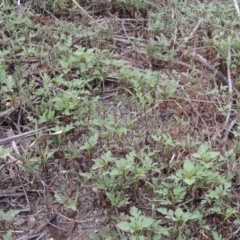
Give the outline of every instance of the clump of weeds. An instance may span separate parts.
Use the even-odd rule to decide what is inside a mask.
[[[30,231],[42,211],[47,223],[41,227],[55,239],[80,236],[84,239],[179,239],[238,239],[240,218],[238,209],[239,161],[239,76],[240,65],[239,56],[239,14],[237,2],[181,1],[112,0],[102,1],[28,1],[3,1],[1,5],[0,24],[1,45],[0,60],[0,134],[0,162],[1,198],[9,200],[1,202],[0,220],[1,224],[0,233],[3,239],[16,239],[29,235],[39,236],[39,230]],[[85,195],[95,198],[92,208],[96,209],[94,217],[87,220]],[[97,220],[96,212],[102,212],[102,225],[88,224],[89,230],[80,233],[80,224]],[[63,219],[72,224],[70,228],[62,231],[57,219]],[[19,219],[29,217],[25,231],[18,230]],[[37,194],[39,199],[35,205]]]

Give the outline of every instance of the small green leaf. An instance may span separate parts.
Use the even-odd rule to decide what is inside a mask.
[[[4,68],[1,66],[0,67],[0,83],[3,83],[5,78],[5,74],[6,76]]]
[[[234,224],[238,225],[236,224],[240,224],[240,219],[239,218],[235,220],[234,223]]]
[[[214,240],[223,240],[224,239],[221,234],[216,232],[217,231],[212,231],[212,233]]]
[[[153,225],[154,219],[145,217],[144,217],[143,221],[142,222],[142,227],[148,228],[152,223]]]
[[[185,171],[190,172],[194,170],[194,164],[189,160],[185,160],[184,162],[184,166],[183,167]]]
[[[12,233],[13,232],[9,231],[7,233],[3,235],[3,240],[12,240]]]
[[[19,210],[15,210],[12,209],[8,210],[5,214],[5,220],[8,220],[16,215],[20,212]]]
[[[75,202],[69,199],[69,200],[66,201],[64,205],[66,208],[76,211],[76,206]]]
[[[118,175],[122,173],[122,171],[120,169],[116,168],[112,169],[112,170],[110,174],[114,176],[114,175]]]
[[[183,214],[183,210],[181,208],[177,208],[175,212],[175,216],[178,218],[180,218]]]
[[[129,222],[124,221],[126,222],[121,222],[116,225],[118,228],[126,232],[130,232],[131,228],[130,224],[129,223]]]
[[[133,206],[130,211],[131,215],[136,218],[139,218],[141,215],[141,211],[139,210],[134,206]]]
[[[191,184],[195,183],[195,179],[184,179],[184,182],[189,185],[193,185]]]
[[[91,239],[96,240],[102,240],[104,239],[100,236],[96,234],[92,234],[90,235]]]
[[[56,200],[60,203],[63,204],[65,201],[64,200],[59,194],[55,193],[54,195]]]
[[[164,215],[167,215],[168,213],[166,208],[158,208],[157,211]]]

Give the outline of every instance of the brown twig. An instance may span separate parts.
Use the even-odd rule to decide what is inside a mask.
[[[240,231],[240,225],[237,230],[228,237],[227,240],[229,240],[233,238],[236,239],[235,237]]]
[[[0,112],[0,118],[10,114],[16,109],[16,107],[12,107],[2,112]]]
[[[204,19],[200,18],[198,22],[191,33],[190,34],[189,36],[184,38],[185,43],[187,43],[193,36],[200,26]]]
[[[23,186],[22,181],[20,176],[18,173],[18,177],[20,182],[22,186],[22,188],[24,192],[25,197],[28,205],[28,208],[30,208],[30,203],[25,189],[24,184]]]
[[[197,61],[201,63],[202,64],[207,67],[207,68],[211,73],[215,74],[216,78],[219,83],[224,85],[228,85],[228,80],[223,74],[208,63],[207,60],[200,55],[193,51],[190,55]],[[239,99],[240,97],[240,93],[232,83],[232,88],[233,90],[236,94]]]
[[[224,133],[223,136],[223,141],[225,142],[228,138],[229,133],[233,127],[236,123],[239,117],[239,115],[236,115],[226,128]]]
[[[41,131],[45,131],[48,129],[45,127],[41,127],[43,128],[40,128],[36,130],[32,130],[27,132],[12,136],[6,138],[0,139],[0,145],[5,145],[3,144],[9,143],[15,140],[17,140],[28,137],[35,135],[37,132]]]
[[[228,128],[227,127],[230,117],[230,116],[232,113],[232,98],[230,98],[229,101],[229,108],[228,110],[229,112],[226,118],[225,123],[225,128],[226,130],[224,134],[224,139],[222,140],[226,141],[228,136],[229,132],[233,126],[234,124]],[[231,57],[230,48],[229,46],[228,53],[228,57],[227,62],[228,62],[227,66],[228,80],[228,86],[229,94],[231,95],[233,91],[232,87],[233,89],[231,78],[231,74],[230,67]]]
[[[86,10],[82,7],[74,0],[71,1],[89,18],[95,22],[93,23],[96,23],[99,28],[105,29],[102,25],[98,24],[92,16],[88,14]]]
[[[34,234],[38,234],[43,231],[44,228],[48,226],[48,224],[52,224],[51,223],[56,217],[56,215],[52,216],[54,217],[51,217],[50,221],[49,219],[44,225],[43,223],[43,227],[42,225],[38,230],[36,230]]]
[[[58,212],[56,212],[56,214],[70,221],[82,224],[83,223],[92,222],[93,220],[93,218],[87,219],[89,220],[80,221],[73,219],[67,217],[63,215]]]

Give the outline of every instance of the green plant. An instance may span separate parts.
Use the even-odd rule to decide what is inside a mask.
[[[79,197],[79,192],[77,192],[75,198],[76,199],[71,200],[73,199],[68,198],[65,196],[61,195],[57,193],[54,194],[55,198],[56,199],[58,203],[62,204],[65,208],[70,209],[76,211],[77,209],[77,204]]]
[[[140,239],[138,240],[143,240],[147,238],[144,236],[144,232],[154,223],[154,219],[142,215],[141,211],[136,208],[137,207],[132,207],[130,211],[130,214],[129,221],[124,221],[117,224],[117,228],[121,229],[122,231],[131,233],[131,238],[129,239],[135,240]]]
[[[199,211],[192,212],[192,213],[188,211],[184,211],[180,208],[178,208],[174,211],[170,209],[170,210],[165,209],[167,208],[158,208],[157,211],[165,216],[165,218],[170,220],[172,224],[171,227],[172,228],[168,231],[172,234],[171,239],[178,238],[179,238],[180,235],[184,235],[180,232],[182,232],[182,229],[186,227],[186,223],[189,222],[196,222],[196,220],[201,221],[201,220],[203,216]],[[186,235],[188,235],[187,231],[185,231]]]
[[[49,186],[55,197],[54,204],[62,206],[62,214],[67,213],[67,208],[75,211],[79,199],[87,195],[92,195],[94,212],[101,214],[100,205],[107,205],[103,214],[112,218],[101,224],[107,227],[102,231],[99,220],[99,236],[95,235],[94,239],[194,239],[201,234],[201,238],[225,239],[230,237],[238,239],[237,227],[240,219],[236,198],[239,182],[239,129],[238,125],[239,97],[238,89],[239,75],[239,25],[234,3],[199,1],[114,0],[102,1],[33,1],[23,0],[20,7],[12,1],[3,1],[0,11],[1,50],[0,55],[0,135],[7,138],[11,128],[14,141],[0,144],[0,170],[3,192],[11,187],[14,175],[14,184],[25,187],[30,205],[35,193],[47,204],[48,194],[45,184]],[[52,137],[30,149],[23,150],[18,136],[42,127]],[[11,229],[10,223],[3,220],[5,238],[22,238]],[[10,202],[2,203],[6,209],[13,206],[11,200],[15,201],[11,195]],[[32,136],[31,141],[38,139],[44,134],[39,132],[39,137]],[[70,190],[77,193],[72,197]],[[62,132],[53,136],[53,132]],[[3,218],[8,213],[2,212]]]
[[[12,240],[12,233],[13,232],[9,231],[7,233],[3,235],[3,240]]]
[[[108,2],[112,4],[115,3],[121,6],[123,6],[123,8],[125,8],[129,10],[131,10],[133,8],[137,10],[137,11],[146,9],[147,5],[148,2],[145,0],[133,0],[129,1],[125,0],[108,0]]]
[[[92,155],[91,151],[92,153],[92,149],[95,144],[97,144],[98,138],[99,138],[99,134],[97,133],[96,133],[92,136],[87,140],[86,139],[84,145],[80,147],[80,150],[87,150],[88,155],[90,156]]]
[[[127,203],[128,205],[128,198],[125,196],[124,196],[122,192],[117,192],[116,194],[114,190],[113,193],[109,192],[106,192],[106,195],[111,202],[112,205],[118,208],[120,208],[126,205]]]
[[[20,211],[18,210],[13,210],[11,209],[5,212],[2,210],[0,210],[0,217],[1,229],[6,230],[8,225],[10,224],[10,220],[16,216]]]

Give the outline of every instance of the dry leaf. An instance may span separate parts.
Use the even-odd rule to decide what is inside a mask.
[[[57,216],[55,216],[51,221],[49,225],[48,223],[48,228],[51,235],[54,240],[60,240],[60,235],[59,231],[58,226]]]
[[[59,135],[62,134],[63,131],[59,131],[51,134],[44,134],[39,137],[33,142],[29,145],[28,149],[30,149],[36,146],[38,146],[42,143],[48,138],[55,135]]]
[[[34,215],[29,215],[28,218],[28,227],[29,229],[33,229],[36,225],[36,217],[35,219]]]

